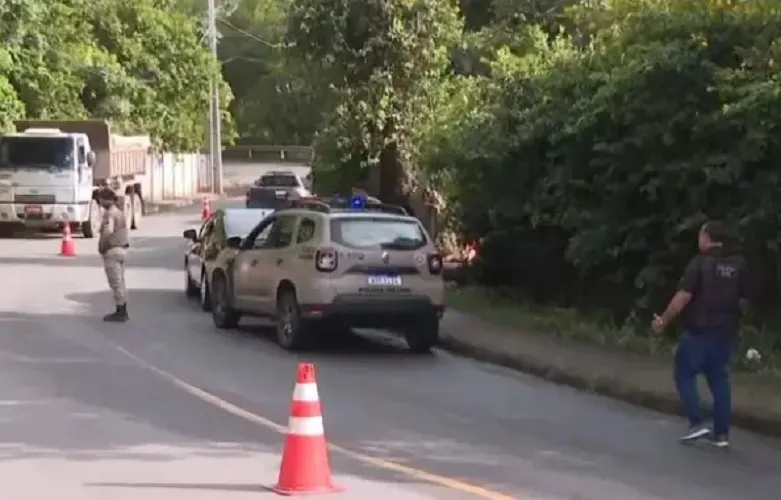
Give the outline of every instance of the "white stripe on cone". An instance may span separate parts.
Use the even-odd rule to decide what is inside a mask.
[[[318,389],[316,383],[297,383],[294,388],[293,397],[292,396],[293,401],[308,402],[312,402],[319,401]]]
[[[312,417],[293,417],[289,417],[288,434],[292,435],[307,436],[319,436],[324,435],[324,429],[322,416]]]

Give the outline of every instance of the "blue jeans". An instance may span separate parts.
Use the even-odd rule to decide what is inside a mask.
[[[725,335],[708,332],[696,334],[685,332],[681,339],[675,354],[674,379],[679,396],[690,425],[695,426],[702,424],[700,403],[697,385],[698,374],[704,374],[713,398],[713,416],[714,434],[719,436],[728,434],[731,423],[731,387],[729,373],[729,364],[736,345],[737,335]]]

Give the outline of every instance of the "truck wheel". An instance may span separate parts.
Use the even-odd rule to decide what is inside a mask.
[[[84,238],[91,239],[99,232],[100,218],[100,207],[97,201],[93,199],[90,203],[88,216],[87,220],[81,223],[81,231],[84,237]]]
[[[143,202],[141,198],[136,192],[131,195],[132,217],[132,221],[130,227],[133,230],[137,230],[140,221],[143,215]]]

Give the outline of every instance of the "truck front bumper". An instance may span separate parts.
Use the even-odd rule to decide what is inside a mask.
[[[0,223],[14,224],[25,227],[46,229],[62,227],[65,221],[73,222],[82,222],[88,218],[89,205],[69,204],[23,205],[0,201]]]

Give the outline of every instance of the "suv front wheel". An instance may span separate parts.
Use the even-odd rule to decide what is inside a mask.
[[[237,327],[241,318],[241,314],[233,308],[233,304],[230,287],[225,276],[221,271],[214,274],[212,281],[212,288],[210,291],[211,307],[211,311],[214,323],[216,327],[226,329],[232,329]]]
[[[303,348],[309,340],[309,322],[302,318],[300,309],[295,292],[290,289],[285,289],[280,292],[277,299],[276,312],[276,320],[277,340],[280,346],[288,350],[295,350]]]
[[[410,350],[415,353],[428,353],[439,342],[439,318],[435,315],[427,315],[419,318],[404,329],[404,336]]]

